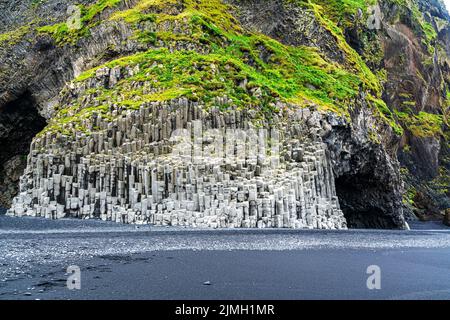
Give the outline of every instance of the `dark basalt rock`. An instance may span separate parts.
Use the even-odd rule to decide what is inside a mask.
[[[33,97],[27,92],[15,100],[10,102],[0,107],[0,202],[0,206],[10,207],[12,198],[17,195],[19,180],[26,166],[26,159],[30,149],[30,144],[33,137],[45,127],[46,123],[45,119],[39,115]]]
[[[350,228],[385,228],[389,229],[400,228],[406,228],[403,212],[401,189],[402,183],[398,172],[399,164],[396,158],[391,155],[395,150],[388,151],[384,145],[374,143],[369,139],[362,137],[367,137],[366,127],[370,127],[371,123],[362,123],[356,120],[362,118],[364,112],[362,108],[359,113],[353,113],[353,127],[344,126],[336,121],[330,121],[335,125],[324,138],[330,151],[336,180],[336,190],[341,206]],[[395,143],[396,138],[391,134],[385,137],[391,136],[392,142],[388,146]],[[388,133],[390,128],[385,128]]]

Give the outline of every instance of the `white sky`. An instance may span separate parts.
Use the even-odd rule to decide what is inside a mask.
[[[450,12],[450,0],[443,0],[446,5],[448,11]]]

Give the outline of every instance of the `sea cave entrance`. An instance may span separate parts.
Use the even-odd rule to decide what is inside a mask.
[[[398,228],[388,211],[386,207],[390,201],[388,193],[383,187],[380,182],[375,180],[372,174],[363,174],[343,175],[335,180],[336,190],[339,200],[341,208],[347,221],[348,227],[352,229],[394,229]]]

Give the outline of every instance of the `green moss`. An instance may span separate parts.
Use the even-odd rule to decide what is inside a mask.
[[[405,204],[409,204],[409,205],[414,207],[415,206],[415,202],[414,200],[417,194],[417,190],[413,187],[410,187],[404,195],[403,198],[403,203]]]
[[[369,6],[373,5],[378,1],[374,0],[314,0],[313,2],[317,3],[325,9],[324,11],[329,19],[335,22],[338,26],[348,27],[352,26],[352,18],[354,18],[360,9],[363,13],[363,19],[366,14]]]
[[[414,101],[403,101],[402,104],[402,108],[408,110],[413,110],[410,108],[414,108],[416,106],[416,102]]]
[[[213,95],[228,95],[238,107],[248,103],[255,104],[259,101],[248,92],[253,87],[260,87],[264,95],[263,103],[273,102],[277,98],[302,105],[309,103],[316,103],[328,109],[336,110],[345,113],[351,100],[355,98],[360,87],[364,85],[360,78],[352,73],[354,69],[349,70],[334,63],[327,62],[314,48],[286,46],[270,38],[260,34],[243,32],[226,6],[220,1],[184,1],[185,10],[179,15],[158,14],[155,18],[158,23],[169,21],[189,21],[191,30],[185,34],[175,34],[169,31],[159,31],[150,35],[149,40],[155,42],[154,36],[167,43],[174,41],[191,41],[209,47],[210,53],[203,55],[185,51],[170,52],[166,49],[152,50],[144,54],[117,60],[106,65],[110,67],[117,64],[130,65],[141,57],[153,62],[154,57],[167,69],[168,74],[173,70],[176,79],[175,83],[168,82],[167,79],[158,79],[158,83],[165,87],[178,86],[189,87],[190,92],[194,93],[201,99],[212,100]],[[131,9],[113,14],[110,19],[123,19],[128,22],[135,23],[141,11],[159,5],[158,1],[144,1]],[[204,63],[216,63],[222,68],[220,77],[211,78],[209,74],[192,67]],[[76,81],[82,81],[94,75],[95,69],[82,74]],[[245,79],[248,85],[244,88],[240,88],[239,83]],[[146,39],[145,35],[141,34],[141,39]],[[267,54],[267,59],[261,58]]]
[[[36,8],[40,6],[42,4],[46,2],[48,0],[32,0],[31,5],[32,8]]]
[[[437,136],[442,135],[443,118],[441,115],[426,113],[428,112],[419,112],[419,114],[414,114],[403,112],[396,111],[396,115],[400,121],[414,136],[423,138],[428,137],[433,137]]]
[[[409,153],[407,154],[411,153],[411,147],[409,145],[405,144],[402,150],[404,153]]]
[[[226,96],[231,99],[236,107],[249,107],[261,104],[267,106],[278,98],[286,101],[304,104],[316,101],[323,105],[334,105],[344,108],[346,100],[355,96],[360,82],[358,78],[326,63],[315,50],[308,48],[291,48],[285,47],[278,43],[272,43],[273,56],[278,58],[272,63],[265,63],[261,60],[257,66],[251,66],[242,61],[243,55],[238,46],[229,52],[225,49],[217,47],[209,54],[203,55],[193,51],[179,51],[171,52],[167,49],[154,50],[113,61],[101,67],[127,66],[131,68],[135,65],[139,65],[139,73],[125,80],[117,86],[118,90],[123,90],[120,95],[116,92],[106,92],[105,99],[109,96],[127,96],[129,92],[126,83],[141,82],[150,82],[154,88],[166,91],[166,88],[179,88],[168,95],[159,95],[159,99],[166,97],[174,98],[183,95],[195,99],[199,99],[207,105],[213,105],[215,96]],[[147,96],[141,93],[133,92],[129,94],[141,98],[141,102],[155,100],[156,96]],[[93,76],[99,67],[81,74],[77,81],[82,81]],[[252,88],[260,88],[262,94],[258,96],[252,93]],[[255,41],[255,39],[244,38],[240,41]]]
[[[391,127],[396,135],[400,136],[403,135],[403,129],[397,122],[393,113],[382,99],[380,99],[374,98],[369,96],[369,101],[372,101],[376,108],[379,112],[382,119],[388,123]]]
[[[442,105],[443,121],[447,128],[450,128],[450,90],[446,90],[446,95],[444,100],[442,103]]]
[[[131,77],[125,78],[113,88],[98,91],[94,98],[95,104],[101,106],[109,104],[119,106],[123,109],[134,109],[148,101],[165,101],[183,96],[200,102],[207,108],[215,105],[215,97],[227,97],[230,101],[223,107],[252,108],[268,117],[276,110],[275,103],[280,100],[300,107],[314,105],[322,109],[348,116],[348,111],[360,98],[360,91],[366,91],[367,101],[381,118],[391,125],[398,135],[402,132],[390,110],[381,99],[381,84],[362,59],[347,43],[342,31],[333,20],[326,15],[327,9],[311,1],[292,0],[312,11],[318,20],[333,36],[347,59],[343,65],[327,60],[316,48],[301,46],[288,46],[259,33],[244,31],[233,16],[230,7],[219,0],[202,1],[186,0],[140,0],[133,8],[113,13],[108,19],[125,21],[135,27],[135,39],[156,45],[162,42],[165,47],[175,48],[178,42],[189,42],[194,46],[202,48],[202,52],[161,48],[118,59],[83,73],[75,81],[81,82],[93,77],[99,68],[119,66],[133,68],[139,65],[139,72]],[[54,129],[59,120],[68,119],[88,117],[90,113],[83,113],[79,103],[72,106],[70,112],[59,113],[55,120]],[[362,5],[364,1],[345,1],[350,6],[341,13],[346,16],[352,10]],[[154,23],[156,31],[142,31],[139,27],[143,21]],[[153,93],[144,93],[144,84],[154,89]],[[101,108],[96,111],[108,116],[110,110]],[[65,32],[55,31],[56,34]]]
[[[140,22],[150,20],[155,21],[156,14],[151,14],[144,13],[150,10],[161,10],[165,7],[170,6],[178,2],[175,0],[142,0],[134,7],[130,9],[116,12],[111,15],[110,20],[114,21],[117,20],[123,20],[127,22],[127,23],[136,24]]]
[[[81,13],[80,22],[81,20],[81,28],[77,29],[70,29],[66,22],[62,22],[37,28],[38,33],[48,34],[52,36],[58,45],[71,44],[76,44],[80,38],[89,35],[89,30],[101,21],[94,21],[96,17],[107,8],[111,8],[116,6],[123,0],[98,0],[97,2],[87,7],[80,5],[79,6]]]
[[[429,54],[433,54],[434,50],[434,44],[436,40],[438,35],[436,30],[430,23],[426,21],[423,14],[420,10],[418,6],[417,1],[413,0],[388,0],[388,2],[395,4],[400,8],[399,13],[400,17],[399,18],[409,22],[412,26],[413,30],[418,37],[422,39],[422,44],[427,50]]]
[[[30,31],[30,27],[28,26],[23,26],[14,30],[0,34],[0,46],[4,46],[6,45],[11,46],[16,44],[21,41],[26,34]]]
[[[337,26],[335,22],[330,19],[327,13],[327,7],[323,7],[315,3],[318,1],[306,0],[296,0],[300,3],[311,9],[314,13],[318,21],[334,36],[339,47],[346,56],[346,59],[350,68],[357,73],[362,80],[365,88],[371,90],[376,97],[381,97],[382,88],[380,82],[370,69],[367,66],[360,55],[346,42],[345,37],[343,33],[343,29]]]

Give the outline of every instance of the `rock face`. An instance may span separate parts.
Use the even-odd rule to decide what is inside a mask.
[[[381,30],[369,32],[356,24],[347,29],[346,38],[359,53],[365,57],[372,70],[384,70],[386,76],[383,97],[389,107],[396,114],[397,120],[403,127],[404,133],[400,141],[397,155],[401,165],[402,177],[405,183],[405,193],[404,200],[406,213],[422,211],[423,206],[432,206],[433,210],[426,210],[425,215],[420,214],[419,218],[440,220],[443,212],[450,206],[450,199],[448,193],[450,163],[449,162],[449,133],[448,124],[450,103],[448,98],[449,78],[449,15],[442,2],[435,0],[402,1],[379,1],[382,18]],[[430,199],[431,204],[422,202],[418,199]],[[423,193],[423,197],[415,196]]]
[[[450,226],[450,210],[448,209],[447,209],[445,214],[443,223],[448,226]]]
[[[366,26],[366,7],[357,7],[352,3],[342,7],[327,1],[254,1],[137,0],[133,1],[105,0],[81,2],[80,27],[69,29],[74,9],[66,10],[73,2],[52,0],[40,3],[31,0],[1,4],[0,57],[3,62],[0,74],[0,206],[11,207],[8,214],[19,216],[98,218],[120,222],[208,227],[371,228],[408,228],[403,213],[411,187],[418,189],[436,179],[446,179],[447,117],[446,101],[449,46],[448,15],[439,2],[413,1],[381,1],[379,6],[384,14],[381,31]],[[427,187],[428,192],[443,208],[448,198]]]
[[[349,226],[353,228],[385,228],[390,229],[405,226],[402,210],[403,210],[401,190],[402,182],[398,173],[399,165],[392,150],[388,150],[388,146],[374,144],[368,137],[367,126],[377,127],[376,123],[371,123],[371,114],[364,114],[364,109],[353,115],[353,127],[335,125],[328,135],[324,137],[333,159],[337,193]],[[385,128],[386,132],[383,137],[389,137],[389,128]]]
[[[36,134],[44,128],[46,124],[45,119],[40,116],[36,109],[32,107],[33,101],[29,95],[26,93],[18,99],[5,105],[0,108],[0,143],[1,147],[0,152],[0,207],[7,208],[11,207],[11,200],[18,192],[19,180],[26,166],[26,154],[29,153],[31,141]]]
[[[27,215],[51,218],[73,217],[92,218],[128,223],[150,223],[158,225],[172,225],[210,227],[278,227],[301,228],[346,228],[346,222],[337,199],[329,154],[319,136],[314,137],[314,131],[323,129],[306,126],[309,119],[320,116],[306,109],[280,116],[273,128],[267,124],[261,129],[251,128],[251,116],[245,111],[222,113],[217,109],[206,113],[196,104],[182,98],[166,103],[151,103],[112,122],[103,119],[96,114],[86,121],[86,126],[91,129],[98,127],[100,132],[91,136],[80,134],[75,137],[49,133],[34,140],[28,166],[21,184],[22,191],[8,214],[20,216]],[[111,71],[103,70],[100,77],[110,78]]]

